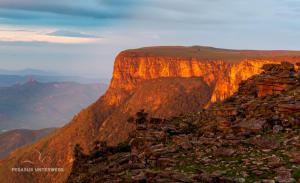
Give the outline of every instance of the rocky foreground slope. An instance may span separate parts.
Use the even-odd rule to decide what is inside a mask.
[[[151,118],[143,111],[138,112],[134,118],[128,118],[129,123],[135,123],[137,127],[135,131],[131,132],[128,139],[116,146],[108,146],[106,142],[96,141],[88,156],[83,152],[79,145],[74,146],[74,153],[75,159],[72,170],[67,182],[71,183],[114,182],[238,182],[254,182],[275,183],[300,182],[300,70],[296,71],[293,64],[283,63],[263,65],[263,74],[256,75],[241,83],[237,92],[223,102],[217,103],[206,110],[167,119]]]
[[[109,89],[102,97],[88,108],[83,110],[68,124],[54,133],[31,145],[13,152],[7,158],[0,162],[0,181],[5,182],[64,182],[68,176],[73,163],[72,149],[75,143],[80,144],[86,153],[92,147],[95,140],[107,141],[108,145],[115,145],[127,139],[130,132],[134,130],[137,125],[126,120],[142,108],[151,116],[165,118],[198,111],[214,102],[225,99],[236,91],[240,82],[262,71],[261,67],[267,63],[277,63],[284,60],[293,63],[300,59],[300,52],[294,51],[264,51],[230,50],[202,47],[154,47],[123,51],[118,55],[115,62],[113,76]],[[35,162],[34,167],[54,167],[63,168],[64,172],[49,172],[45,173],[25,172],[12,172],[11,168],[33,166],[21,163],[28,160]],[[37,149],[45,157],[42,162],[38,161],[36,154]]]

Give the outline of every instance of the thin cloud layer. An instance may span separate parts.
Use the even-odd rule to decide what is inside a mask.
[[[101,40],[101,39],[95,36],[80,33],[80,32],[56,31],[42,30],[44,31],[24,30],[15,30],[3,29],[5,30],[0,30],[0,41],[5,42],[43,42],[47,43],[68,44],[72,44],[93,43]]]
[[[100,38],[94,35],[87,34],[79,32],[69,31],[62,30],[58,30],[53,32],[47,34],[47,35],[52,36],[68,37],[84,38]]]

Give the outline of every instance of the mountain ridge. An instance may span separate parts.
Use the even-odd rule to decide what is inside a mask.
[[[57,73],[52,71],[48,71],[36,69],[30,68],[25,68],[27,69],[16,70],[0,69],[0,75],[18,75],[22,76],[31,75],[40,75],[49,76],[60,75]]]
[[[37,81],[45,83],[48,82],[76,82],[82,84],[96,84],[98,83],[103,84],[107,84],[108,82],[108,80],[104,78],[102,79],[92,79],[82,77],[72,76],[52,76],[32,75],[28,75],[24,76],[16,75],[1,75],[0,73],[0,87],[7,87],[20,84],[24,84],[25,83],[31,79],[37,80]]]

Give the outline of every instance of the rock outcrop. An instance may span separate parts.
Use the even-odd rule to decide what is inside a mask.
[[[85,154],[79,149],[75,149],[76,154],[81,154],[76,156],[72,170],[67,182],[71,183],[92,182],[179,182],[242,182],[266,182],[291,183],[300,181],[300,113],[299,105],[300,99],[300,84],[297,72],[293,69],[289,70],[285,68],[286,63],[272,65],[272,69],[266,69],[267,65],[262,68],[266,71],[262,74],[253,76],[241,84],[239,90],[234,95],[223,102],[214,104],[210,108],[195,113],[169,119],[149,118],[147,113],[140,111],[132,121],[137,127],[135,131],[131,132],[129,138],[116,146],[107,146],[106,143],[96,142],[89,155]],[[270,86],[269,82],[273,83],[279,80],[283,90],[259,95],[261,88]],[[282,110],[282,105],[288,105],[290,110]],[[245,90],[253,87],[253,91]],[[286,74],[290,76],[286,81]],[[275,70],[279,67],[283,70]],[[97,144],[106,144],[101,146]]]
[[[294,85],[298,82],[294,80],[293,79],[295,70],[294,65],[290,63],[285,62],[280,65],[272,64],[270,64],[264,65],[263,70],[268,74],[268,73],[276,76],[276,78],[272,77],[268,75],[266,77],[262,78],[257,82],[256,81],[257,94],[258,96],[262,96],[278,94],[286,90],[291,87],[296,86]]]
[[[67,125],[48,137],[32,145],[14,152],[0,163],[0,179],[5,175],[7,182],[25,181],[30,182],[63,182],[68,175],[73,162],[72,147],[77,143],[81,145],[85,153],[93,146],[92,142],[97,139],[103,141],[107,141],[109,145],[115,145],[128,138],[129,133],[137,128],[135,124],[128,122],[128,118],[133,115],[142,108],[152,116],[158,116],[162,118],[166,118],[183,113],[194,112],[215,102],[223,100],[237,91],[239,83],[255,74],[262,72],[262,65],[287,61],[294,63],[300,59],[300,52],[290,51],[267,51],[229,50],[204,47],[156,47],[124,51],[117,56],[114,67],[113,77],[109,88],[104,96],[88,108],[82,111]],[[64,172],[42,174],[10,172],[12,167],[20,167],[23,160],[34,159],[31,152],[37,149],[47,158],[41,163],[36,165],[44,167],[64,167]]]

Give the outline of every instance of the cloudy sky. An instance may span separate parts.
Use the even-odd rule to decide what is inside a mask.
[[[114,57],[119,51],[130,48],[158,45],[203,45],[227,48],[250,49],[287,49],[300,50],[300,0],[294,0],[168,0],[31,0],[0,0],[0,68],[7,69],[15,69],[32,68],[56,71],[67,74],[110,78]]]

